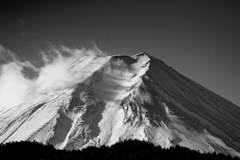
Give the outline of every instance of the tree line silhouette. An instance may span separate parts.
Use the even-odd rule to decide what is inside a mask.
[[[118,143],[110,147],[103,146],[99,148],[93,147],[89,147],[80,151],[81,150],[57,150],[51,145],[46,145],[40,144],[36,142],[14,142],[0,145],[0,159],[3,160],[15,159],[34,160],[86,160],[92,159],[115,160],[157,160],[161,159],[166,160],[238,160],[238,158],[216,153],[212,154],[202,154],[196,151],[189,150],[189,149],[176,146],[169,149],[162,149],[161,147],[157,147],[147,142],[143,142],[135,140],[130,141],[126,141]]]

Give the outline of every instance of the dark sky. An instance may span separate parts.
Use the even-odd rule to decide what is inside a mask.
[[[0,44],[10,49],[15,52],[21,57],[36,57],[40,50],[45,48],[51,44],[57,45],[62,44],[72,47],[79,47],[96,43],[99,48],[104,51],[113,54],[135,54],[142,51],[147,52],[163,61],[185,75],[233,102],[240,105],[240,13],[240,3],[236,0],[209,0],[175,1],[169,0],[163,1],[139,0],[129,1],[82,0],[77,1],[50,1],[41,1],[37,2],[25,1],[20,1],[16,3],[9,1],[0,3]]]

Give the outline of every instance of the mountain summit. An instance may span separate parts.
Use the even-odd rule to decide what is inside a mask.
[[[53,68],[41,69],[41,73],[31,86],[26,91],[27,98],[22,102],[12,104],[7,100],[4,106],[0,106],[0,143],[5,143],[13,141],[36,141],[45,144],[49,143],[60,149],[80,149],[90,146],[112,145],[120,141],[132,139],[147,141],[165,148],[177,145],[185,147],[202,152],[219,152],[236,156],[240,156],[240,108],[180,74],[176,71],[161,61],[146,54],[142,53],[134,56],[108,56],[89,54],[76,57],[70,60],[70,57],[66,58],[67,64],[63,63],[60,70],[56,70],[57,75],[47,73]],[[69,74],[69,76],[64,76],[63,72]],[[50,80],[45,83],[47,76]]]

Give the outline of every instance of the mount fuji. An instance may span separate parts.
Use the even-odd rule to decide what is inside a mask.
[[[60,54],[55,58],[44,55],[46,65],[40,68],[35,68],[28,63],[18,61],[10,62],[1,65],[0,88],[0,143],[6,143],[14,141],[36,141],[45,144],[52,144],[58,149],[78,150],[91,146],[99,147],[105,145],[110,146],[121,141],[133,139],[150,142],[163,148],[167,148],[177,145],[204,153],[218,152],[240,157],[240,108],[228,101],[182,75],[161,61],[144,52],[133,56],[107,56],[88,51],[71,50],[65,48],[63,52],[67,55]],[[29,78],[25,68],[31,69],[37,75]]]

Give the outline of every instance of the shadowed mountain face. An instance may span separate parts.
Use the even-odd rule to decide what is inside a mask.
[[[240,108],[185,77],[161,61],[143,53],[131,57],[127,56],[113,56],[85,55],[69,60],[66,66],[67,72],[73,73],[74,81],[69,76],[65,87],[60,84],[61,77],[49,86],[45,85],[39,88],[29,89],[29,96],[24,103],[13,106],[5,107],[0,107],[0,142],[3,143],[22,140],[53,144],[56,148],[63,149],[81,149],[90,146],[112,145],[122,140],[135,139],[147,141],[165,148],[177,145],[185,147],[202,152],[219,152],[239,156],[240,148]]]
[[[159,105],[163,108],[166,107],[169,109],[171,115],[177,119],[181,121],[182,125],[186,127],[190,131],[197,132],[203,135],[210,134],[222,140],[227,146],[232,147],[239,151],[240,149],[240,124],[239,119],[240,111],[239,107],[231,103],[219,96],[187,78],[182,75],[178,73],[173,69],[157,59],[151,57],[151,64],[149,69],[146,74],[149,78],[147,80],[144,76],[143,80],[147,87],[148,92],[152,93],[152,97],[156,100],[154,104],[160,104],[151,106],[149,109],[152,113],[151,117],[155,114],[162,115],[163,118],[166,114],[164,112],[160,113]],[[177,126],[170,121],[168,126],[173,130],[178,130],[181,132]],[[208,137],[206,141],[210,142],[214,139]],[[147,107],[149,105],[144,105]]]

